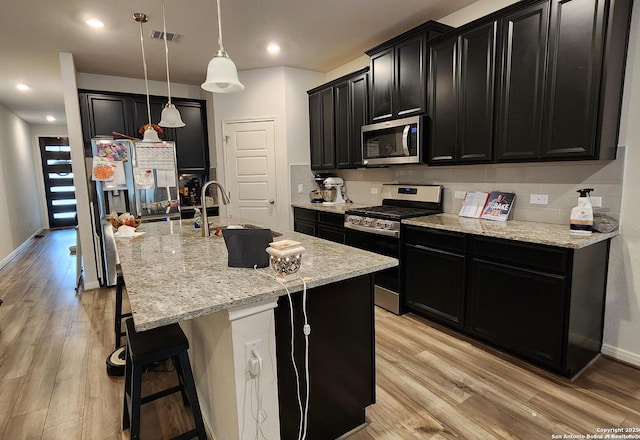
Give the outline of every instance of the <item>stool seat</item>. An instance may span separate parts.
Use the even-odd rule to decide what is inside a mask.
[[[184,440],[196,437],[201,440],[207,439],[192,372],[187,352],[189,347],[188,339],[178,324],[172,324],[142,332],[137,332],[134,327],[133,318],[128,318],[125,323],[127,341],[126,348],[126,356],[122,427],[124,429],[129,428],[131,440],[140,440],[140,407],[144,404],[177,392],[181,393],[184,404],[191,407],[195,424],[195,428],[174,438]],[[175,367],[175,371],[178,377],[179,384],[146,396],[142,396],[142,376],[148,366],[166,359],[171,359]]]

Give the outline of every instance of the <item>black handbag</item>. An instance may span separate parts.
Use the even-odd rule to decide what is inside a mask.
[[[228,252],[228,267],[250,268],[257,267],[262,268],[269,266],[269,255],[265,250],[273,240],[271,229],[231,229],[223,228],[222,232]]]

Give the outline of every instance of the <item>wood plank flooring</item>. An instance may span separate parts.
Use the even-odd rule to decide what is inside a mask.
[[[349,440],[445,439],[551,439],[553,434],[595,434],[602,428],[640,428],[640,370],[602,357],[573,383],[546,373],[504,354],[465,339],[412,314],[399,317],[379,309],[376,313],[377,403],[367,409],[368,426],[350,436]],[[113,349],[113,288],[75,293],[75,256],[69,254],[69,246],[75,244],[75,230],[56,230],[32,241],[24,251],[0,271],[0,296],[5,302],[0,308],[0,439],[14,440],[27,439],[62,440],[127,439],[128,431],[120,431],[123,380],[106,375],[105,359]],[[142,438],[167,439],[193,427],[193,420],[177,394],[143,406]],[[145,393],[175,382],[172,373],[154,372],[145,375]]]

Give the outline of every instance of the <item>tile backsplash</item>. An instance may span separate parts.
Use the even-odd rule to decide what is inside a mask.
[[[456,192],[479,191],[489,192],[494,190],[517,193],[512,213],[512,219],[557,224],[568,224],[571,209],[577,204],[577,189],[588,187],[594,189],[591,195],[602,198],[602,207],[593,210],[618,218],[620,213],[625,151],[625,147],[619,147],[616,161],[590,161],[514,164],[495,164],[430,167],[425,165],[413,165],[383,168],[348,170],[337,170],[335,174],[345,179],[345,192],[354,203],[380,204],[380,188],[383,183],[441,184],[445,187],[444,211],[448,213],[458,213],[462,203],[462,198],[455,198]],[[309,191],[316,185],[308,165],[291,165],[292,201],[309,201]],[[529,204],[531,194],[548,194],[548,205]],[[297,194],[297,183],[304,183],[305,194]]]

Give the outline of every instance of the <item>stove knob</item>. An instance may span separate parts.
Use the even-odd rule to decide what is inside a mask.
[[[383,228],[384,229],[388,230],[392,229],[393,224],[389,221],[384,221]]]
[[[383,220],[376,220],[375,225],[375,227],[381,229],[385,229],[385,223],[387,223]]]
[[[363,222],[364,226],[369,226],[369,227],[373,225],[374,221],[373,219],[369,218],[364,218]]]
[[[360,223],[360,218],[356,216],[348,216],[347,218],[347,222],[356,225]]]

